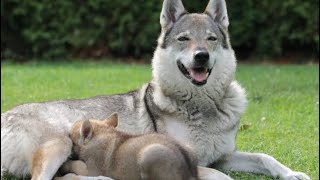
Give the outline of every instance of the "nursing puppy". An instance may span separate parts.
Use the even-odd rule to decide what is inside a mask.
[[[118,119],[116,112],[105,120],[86,120],[76,122],[71,129],[70,134],[73,144],[73,152],[80,157],[78,158],[86,163],[87,169],[82,170],[69,168],[71,172],[77,172],[82,175],[95,176],[101,175],[110,177],[115,179],[126,180],[139,180],[143,179],[162,180],[197,180],[197,161],[194,155],[171,138],[164,135],[158,134],[130,135],[126,133],[116,130]],[[71,177],[77,180],[77,175],[68,175],[66,179]],[[78,166],[74,166],[76,169]]]

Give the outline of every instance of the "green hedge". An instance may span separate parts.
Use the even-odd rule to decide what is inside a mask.
[[[312,53],[319,54],[319,0],[308,0],[304,1],[300,0],[271,0],[255,1],[251,0],[247,1],[235,0],[230,0],[228,5],[231,21],[230,33],[232,34],[232,43],[234,47],[245,47],[253,50],[256,54],[267,55],[280,55],[287,51],[308,51]]]
[[[63,58],[75,55],[94,56],[102,56],[107,55],[133,57],[151,56],[156,46],[156,41],[160,31],[159,16],[162,4],[162,0],[68,0],[40,1],[2,0],[1,5],[1,58],[19,56],[40,58]],[[234,48],[247,51],[251,54],[264,55],[280,55],[289,50],[308,50],[313,53],[319,54],[319,0],[311,0],[307,1],[295,0],[275,1],[277,0],[255,1],[231,0],[227,2],[231,24],[230,31],[232,43]],[[200,12],[205,8],[207,1],[184,0],[187,9],[192,12]]]

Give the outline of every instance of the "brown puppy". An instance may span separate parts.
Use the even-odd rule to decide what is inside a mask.
[[[164,135],[158,134],[147,134],[135,136],[121,132],[115,129],[118,123],[118,118],[116,112],[107,119],[103,121],[97,120],[91,120],[79,121],[74,124],[70,133],[71,138],[74,144],[73,148],[75,153],[78,155],[80,160],[84,161],[87,166],[87,171],[82,175],[96,176],[101,175],[110,177],[115,179],[126,180],[138,180],[142,179],[163,180],[193,180],[198,179],[197,172],[197,162],[196,158],[190,151],[183,147],[174,140]],[[79,173],[79,169],[73,169],[69,167],[70,171]]]

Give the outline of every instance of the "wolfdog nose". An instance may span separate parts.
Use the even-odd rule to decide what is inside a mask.
[[[205,63],[209,60],[209,53],[206,51],[196,51],[195,55],[194,56],[195,61],[198,63],[204,64]]]

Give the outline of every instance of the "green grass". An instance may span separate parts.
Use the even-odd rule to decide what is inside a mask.
[[[319,170],[319,70],[318,65],[289,65],[283,66],[261,65],[240,65],[235,78],[246,88],[249,101],[248,108],[241,121],[242,125],[248,125],[246,129],[238,133],[237,148],[242,151],[261,152],[271,155],[284,164],[294,170],[305,172],[313,179],[318,179]],[[1,68],[1,113],[21,103],[59,99],[84,98],[104,94],[112,94],[125,92],[138,88],[151,79],[151,69],[149,65],[131,65],[104,63],[60,63],[56,64],[48,63],[18,65],[7,63],[2,63]],[[273,179],[262,175],[226,172],[236,179]],[[3,179],[10,179],[10,176]]]

